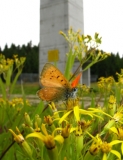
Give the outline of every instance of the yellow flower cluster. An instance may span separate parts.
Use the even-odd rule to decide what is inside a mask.
[[[13,68],[14,61],[15,63],[17,68],[19,68],[22,64],[23,66],[24,61],[25,63],[26,58],[25,57],[21,57],[19,60],[17,55],[14,55],[14,59],[11,59],[7,58],[7,60],[3,54],[0,54],[0,74],[6,72],[9,68]]]
[[[0,98],[0,105],[6,105],[6,101],[2,98]]]
[[[11,100],[8,101],[7,99],[7,101],[2,98],[0,98],[0,105],[6,105],[8,102],[10,106],[14,108],[19,106],[20,108],[22,106],[23,108],[24,104],[24,100],[21,98],[15,98]],[[30,104],[28,100],[26,100],[26,105],[29,106],[30,106]]]
[[[91,67],[93,62],[93,64],[104,59],[111,54],[104,52],[102,53],[99,49],[97,53],[97,48],[101,43],[101,38],[98,33],[95,33],[94,38],[93,38],[90,36],[89,35],[85,36],[82,33],[81,35],[81,30],[76,31],[78,32],[73,31],[72,26],[68,31],[68,35],[67,35],[61,31],[59,33],[68,41],[73,54],[74,54],[79,61],[84,64],[87,61],[91,58],[93,60],[92,64],[90,61],[90,65]],[[93,48],[91,47],[92,45],[93,47]]]
[[[121,69],[121,73],[116,73],[116,74],[118,77],[118,83],[122,85],[123,85],[123,69]]]
[[[105,94],[104,103],[97,106],[95,102],[96,98],[94,94],[91,95],[92,100],[88,107],[84,107],[84,102],[79,98],[69,99],[64,102],[59,102],[62,104],[51,102],[45,106],[43,102],[41,102],[36,111],[35,118],[32,112],[34,111],[27,112],[24,114],[22,127],[26,138],[24,138],[19,130],[17,135],[11,128],[10,131],[13,135],[16,142],[28,142],[24,140],[29,138],[29,145],[34,146],[31,148],[38,148],[39,152],[35,150],[33,151],[37,158],[40,151],[42,159],[49,159],[46,157],[48,155],[50,160],[55,159],[55,160],[62,159],[79,159],[88,160],[89,153],[93,155],[93,159],[97,159],[101,155],[102,159],[105,160],[110,159],[110,155],[113,154],[120,159],[123,154],[123,131],[122,127],[123,121],[122,96],[117,94],[123,92],[123,88],[121,86],[123,83],[123,70],[121,70],[121,74],[117,74],[119,78],[120,86],[118,92],[113,88],[116,83],[113,77],[106,78],[102,77],[99,79],[98,86],[99,90]],[[70,51],[68,55],[68,62],[67,70],[71,64],[73,67],[74,57],[80,61],[80,67],[86,62],[90,59],[91,61],[89,65],[82,70],[86,70],[94,64],[106,58],[109,54],[96,49],[101,42],[101,38],[98,33],[95,33],[94,38],[90,36],[85,36],[80,33],[80,30],[75,33],[71,27],[67,35],[60,31],[60,33],[69,43],[70,47]],[[12,99],[9,103],[14,109],[17,106],[23,106],[24,104],[23,100],[20,98],[16,99]],[[88,93],[92,90],[85,85],[81,85],[79,88],[79,93],[83,92]],[[42,112],[42,114],[39,114],[40,110],[45,111],[44,106],[51,108],[47,112]],[[24,148],[31,157],[32,153],[27,145],[27,151],[24,144]],[[20,64],[15,55],[15,62],[18,66]],[[117,151],[117,144],[121,144],[119,150],[119,147]],[[47,154],[43,155],[44,150]],[[103,94],[101,92],[100,100]],[[93,43],[93,47],[91,47],[91,43]],[[2,99],[0,103],[4,103]],[[48,114],[44,116],[44,113]],[[40,115],[43,115],[41,118]],[[60,107],[62,108],[60,111]]]
[[[107,143],[108,142],[103,142],[101,145],[101,149],[103,153],[107,153],[110,152],[112,147],[111,144]]]
[[[20,106],[24,106],[24,100],[21,98],[15,98],[10,101],[9,102],[10,106],[15,107],[19,105]],[[26,105],[30,106],[30,104],[28,100],[26,100]]]
[[[13,59],[8,59],[6,60],[4,55],[0,54],[0,74],[6,72],[11,66],[12,68],[13,63],[14,63]]]
[[[104,77],[100,77],[98,83],[97,84],[99,89],[104,92],[111,92],[112,88],[113,85],[115,81],[113,77],[109,76],[111,77],[106,78]]]
[[[109,99],[109,103],[112,104],[116,104],[116,97],[113,96],[115,95],[110,95]]]

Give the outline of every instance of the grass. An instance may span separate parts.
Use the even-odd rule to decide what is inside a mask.
[[[32,83],[23,83],[24,94],[25,93],[27,95],[36,95],[36,92],[41,88],[39,84],[39,82],[36,82]],[[17,83],[15,86],[13,93],[14,94],[22,94],[22,88],[20,83]],[[92,83],[90,87],[94,89],[95,90],[97,90],[97,83]],[[0,94],[1,92],[1,87],[0,89]]]
[[[35,83],[23,83],[23,88],[25,95],[36,95],[36,92],[42,87],[40,87],[38,82],[33,82]],[[14,88],[13,94],[22,94],[22,87],[20,83],[17,83]],[[0,94],[1,92],[1,87],[0,89]]]
[[[93,88],[94,91],[98,92],[97,82],[93,82],[92,84],[91,82],[90,88]]]
[[[40,88],[39,83],[37,82],[33,83],[24,83],[23,85],[24,93],[27,95],[35,95],[36,93]],[[15,88],[14,89],[13,94],[22,94],[22,89],[21,84],[16,84]]]

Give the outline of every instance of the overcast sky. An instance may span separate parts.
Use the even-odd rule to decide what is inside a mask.
[[[39,42],[39,30],[40,0],[0,0],[0,46],[3,48],[7,42],[8,46],[9,46],[13,43],[17,45],[27,44],[30,40],[32,43],[37,45]],[[110,52],[117,53],[118,51],[122,57],[123,53],[123,17],[122,19],[123,13],[123,0],[83,0],[84,8],[84,32],[85,34],[94,35],[95,32],[98,32],[102,38],[102,43],[100,47],[102,49],[105,51]]]
[[[85,34],[89,34],[92,35],[96,32],[98,32],[102,37],[102,41],[101,48],[106,51],[109,52],[117,53],[118,52],[121,54],[119,55],[123,55],[123,0],[84,0],[84,28]]]

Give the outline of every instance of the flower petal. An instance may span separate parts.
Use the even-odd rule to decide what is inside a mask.
[[[121,150],[123,156],[123,142],[121,145]]]
[[[121,143],[123,142],[119,140],[115,140],[109,143],[112,145],[116,145],[115,144]]]
[[[64,142],[64,138],[60,135],[58,135],[54,137],[54,140],[58,141],[59,143],[63,143]]]
[[[47,136],[48,134],[44,123],[43,125],[42,123],[41,128],[43,133]]]
[[[118,132],[116,128],[117,127],[111,127],[110,130],[116,134],[118,134]]]
[[[70,134],[71,133],[75,131],[77,129],[72,127],[70,130]]]
[[[74,114],[77,121],[77,122],[80,121],[79,111],[79,107],[77,106],[75,106],[74,109]]]
[[[103,156],[102,160],[107,160],[107,156],[105,152],[103,155]]]
[[[35,137],[38,138],[44,142],[45,140],[45,136],[44,135],[40,133],[35,132],[30,134],[29,134],[25,137],[27,138],[31,137]]]
[[[79,109],[79,111],[81,114],[88,115],[92,117],[93,117],[93,115],[91,111],[88,111],[83,109]]]
[[[60,125],[66,118],[73,110],[71,110],[69,111],[60,118],[59,123]]]
[[[121,159],[121,155],[118,151],[114,150],[111,150],[110,152],[117,156],[120,160]]]

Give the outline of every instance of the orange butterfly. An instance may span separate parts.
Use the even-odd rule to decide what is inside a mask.
[[[40,99],[47,101],[51,101],[66,100],[69,98],[74,98],[76,94],[77,90],[76,87],[80,79],[81,73],[80,73],[74,81],[70,84],[61,72],[53,65],[49,63],[46,63],[43,68],[40,77],[40,81],[43,88],[38,91],[37,94],[38,95]]]

